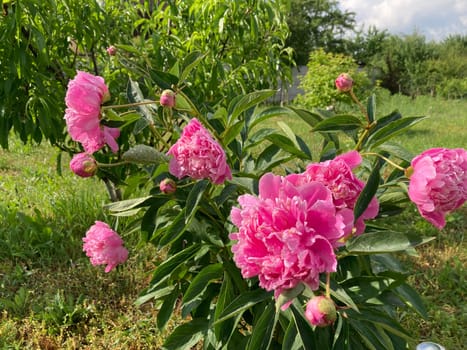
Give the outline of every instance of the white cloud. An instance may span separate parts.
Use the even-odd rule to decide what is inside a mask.
[[[426,36],[427,40],[442,40],[450,34],[467,34],[467,1],[463,0],[341,0],[340,3],[341,8],[355,12],[358,24],[364,24],[366,29],[371,25],[381,30],[387,29],[391,33],[399,35],[407,34],[411,34],[415,31]]]

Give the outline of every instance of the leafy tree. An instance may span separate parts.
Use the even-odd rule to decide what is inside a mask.
[[[4,2],[4,11],[0,25],[0,145],[7,148],[10,129],[18,133],[24,142],[33,139],[40,142],[44,137],[64,149],[74,148],[65,142],[63,115],[63,92],[69,79],[83,66],[95,74],[103,75],[111,88],[123,87],[128,81],[121,76],[128,73],[140,79],[141,87],[146,93],[144,82],[149,78],[168,81],[168,87],[177,86],[181,65],[186,68],[198,62],[196,70],[189,70],[198,89],[186,91],[197,100],[226,104],[225,97],[260,88],[278,87],[278,79],[289,80],[291,53],[285,46],[288,29],[284,14],[284,1],[248,0],[231,2],[215,0],[159,1],[122,1],[116,0],[79,2],[67,0],[26,0]],[[105,50],[111,43],[118,47],[119,54],[111,60]]]
[[[349,46],[349,40],[345,38],[344,34],[354,30],[355,24],[355,13],[346,10],[344,11],[340,9],[336,0],[291,0],[291,6],[287,20],[291,34],[287,42],[295,51],[295,59],[298,64],[306,64],[310,52],[319,48],[324,48],[326,51],[340,53],[348,52]]]

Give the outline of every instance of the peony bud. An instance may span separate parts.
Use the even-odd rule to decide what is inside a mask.
[[[117,52],[117,48],[114,46],[112,45],[110,46],[106,49],[107,53],[111,56],[115,56]]]
[[[331,325],[335,320],[337,316],[335,305],[331,299],[324,296],[318,296],[311,299],[307,304],[305,314],[306,318],[310,321],[311,324],[320,327],[325,327]]]
[[[350,75],[346,73],[341,73],[335,81],[336,88],[341,92],[347,92],[351,90],[352,89],[353,81]]]
[[[162,92],[160,99],[160,104],[165,107],[169,107],[171,108],[175,106],[175,94],[172,90],[168,89]]]
[[[176,185],[175,181],[169,178],[167,178],[161,181],[159,187],[161,192],[165,194],[171,194],[175,192],[176,190]]]
[[[70,162],[70,167],[73,172],[77,175],[81,177],[90,177],[94,175],[97,171],[98,167],[96,161],[92,156],[88,154],[83,152],[75,155]]]

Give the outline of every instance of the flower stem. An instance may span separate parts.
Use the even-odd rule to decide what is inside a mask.
[[[380,154],[372,152],[364,152],[366,153],[362,153],[362,155],[370,155],[376,156],[386,161],[386,162],[390,164],[394,167],[404,172],[405,174],[406,169],[392,161],[388,158]]]
[[[125,108],[143,105],[155,104],[158,102],[154,101],[140,101],[142,102],[137,102],[128,104],[114,105],[102,106],[102,110],[109,109]]]
[[[350,95],[352,99],[359,107],[362,113],[365,117],[368,124],[369,125],[371,124],[369,118],[369,117],[365,108],[361,102],[359,100],[355,94],[354,93],[352,88],[349,92]]]
[[[330,272],[327,272],[326,275],[326,289],[325,294],[327,298],[330,298]]]
[[[98,167],[103,168],[107,168],[119,166],[128,164],[130,162],[124,161],[120,161],[122,162],[110,163],[97,163]]]

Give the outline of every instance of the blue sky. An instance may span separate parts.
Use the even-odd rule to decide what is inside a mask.
[[[356,13],[356,18],[359,25],[364,25],[365,31],[371,24],[381,30],[386,29],[393,34],[400,35],[411,34],[415,31],[423,35],[429,40],[433,40],[437,41],[442,40],[450,34],[460,34],[467,35],[467,0],[340,0],[340,4],[341,8],[350,10]]]

